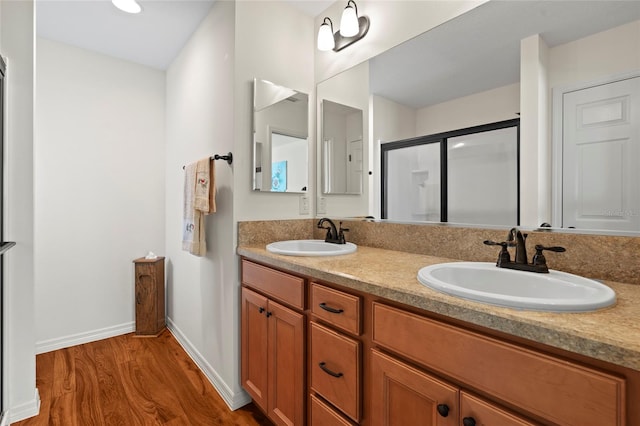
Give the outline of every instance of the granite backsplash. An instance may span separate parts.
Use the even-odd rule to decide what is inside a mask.
[[[405,224],[359,220],[343,220],[343,227],[348,228],[347,240],[359,245],[468,261],[496,261],[500,248],[484,245],[483,240],[505,241],[509,228],[479,228],[434,224]],[[566,247],[567,251],[563,253],[544,252],[550,268],[592,278],[640,285],[640,237],[630,236],[618,236],[540,231],[530,231],[527,240],[527,248],[529,260],[535,251],[533,247],[537,244]],[[301,219],[297,220],[283,220],[240,222],[238,229],[238,242],[240,246],[264,244],[275,241],[293,239],[324,239],[324,231],[316,228],[317,219]]]

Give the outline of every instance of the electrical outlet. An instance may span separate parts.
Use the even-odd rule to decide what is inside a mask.
[[[320,197],[318,198],[317,213],[320,214],[326,214],[326,198],[324,197]]]
[[[300,215],[304,215],[309,214],[310,209],[309,204],[309,199],[308,195],[301,195],[299,199],[299,213]]]

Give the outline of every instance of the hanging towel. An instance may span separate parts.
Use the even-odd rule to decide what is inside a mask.
[[[192,254],[198,256],[204,256],[206,252],[205,229],[204,215],[212,213],[216,211],[215,198],[214,163],[210,158],[206,158],[194,163],[185,166],[184,196],[183,203],[183,233],[182,248]]]
[[[210,157],[197,161],[196,170],[196,181],[194,207],[195,209],[200,211],[205,214],[213,213],[216,211],[215,198],[216,187],[215,186],[215,163]]]
[[[200,212],[194,209],[196,174],[196,162],[185,166],[184,192],[183,201],[183,226],[182,249],[199,256],[201,251],[200,242]]]

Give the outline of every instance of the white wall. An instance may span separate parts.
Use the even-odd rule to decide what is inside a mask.
[[[456,99],[420,109],[416,113],[416,136],[428,135],[517,118],[520,110],[520,84],[516,83]]]
[[[31,0],[0,2],[0,38],[2,42],[0,50],[7,60],[7,73],[5,153],[5,238],[18,244],[5,255],[5,315],[6,322],[5,359],[9,416],[11,422],[35,415],[39,408],[39,400],[35,384],[34,280],[33,177],[34,68],[34,5]]]
[[[236,1],[235,50],[236,54],[235,81],[235,129],[234,168],[240,172],[234,174],[234,207],[237,221],[254,220],[310,218],[313,211],[313,200],[310,200],[310,214],[299,215],[299,194],[275,193],[252,191],[252,177],[250,171],[252,167],[252,108],[253,78],[265,80],[309,94],[309,151],[309,181],[308,192],[313,194],[315,190],[315,149],[316,145],[314,127],[315,107],[313,69],[314,53],[315,49],[313,43],[315,31],[312,19],[286,3],[278,1],[258,1]]]
[[[551,88],[566,85],[574,85],[581,82],[590,82],[610,76],[640,70],[640,19],[584,38],[549,49],[549,84]]]
[[[216,387],[229,406],[236,408],[245,404],[249,400],[239,385],[239,292],[235,246],[233,183],[239,155],[234,146],[234,66],[235,2],[216,2],[207,16],[167,71],[166,94],[166,128],[167,144],[166,167],[166,230],[168,323],[177,338]],[[184,165],[204,157],[233,151],[234,162],[231,166],[223,161],[215,161],[216,212],[205,217],[208,253],[200,258],[181,250]],[[248,177],[250,173],[250,162],[239,172]],[[247,138],[244,142],[249,146],[251,140]]]
[[[164,72],[49,40],[37,38],[35,169],[35,289],[37,352],[44,352],[133,331],[135,319],[133,261],[150,251],[164,255]]]

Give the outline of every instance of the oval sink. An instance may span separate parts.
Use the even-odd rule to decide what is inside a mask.
[[[349,254],[357,251],[357,246],[352,243],[340,244],[328,243],[323,240],[287,240],[285,241],[280,241],[268,244],[265,248],[270,252],[283,255],[298,256],[332,256]]]
[[[417,277],[420,283],[438,291],[470,300],[518,309],[557,312],[581,312],[597,310],[614,304],[616,300],[615,292],[607,286],[599,282],[571,274],[552,270],[548,273],[537,273],[498,268],[494,263],[474,262],[456,262],[432,265],[420,269]]]

